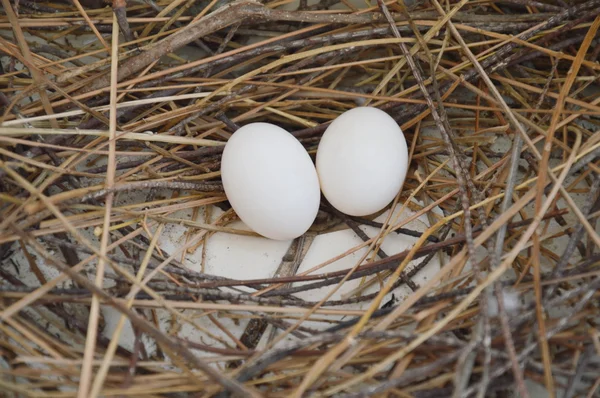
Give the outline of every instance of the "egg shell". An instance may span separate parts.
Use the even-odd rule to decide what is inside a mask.
[[[320,198],[319,182],[313,162],[307,152],[297,139],[280,127],[266,123],[251,123],[239,129],[231,136],[226,145],[222,157],[221,172],[224,189],[228,199],[236,213],[245,224],[254,231],[268,238],[279,240],[288,240],[293,239],[305,233],[315,220],[319,208]]]
[[[324,133],[317,151],[316,166],[322,191],[327,200],[338,210],[351,216],[362,216],[372,214],[385,208],[394,198],[400,190],[404,182],[409,164],[407,144],[403,134],[397,123],[384,111],[370,107],[358,107],[344,113],[334,120]]]

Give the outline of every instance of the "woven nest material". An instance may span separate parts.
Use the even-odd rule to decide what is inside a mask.
[[[219,1],[17,1],[1,0],[0,35],[0,395],[10,397],[89,397],[104,396],[185,397],[266,396],[270,397],[335,396],[435,397],[532,396],[591,397],[599,395],[598,273],[600,238],[597,230],[600,139],[599,53],[600,0],[370,1],[231,2]],[[239,126],[256,121],[275,123],[291,132],[313,155],[327,124],[344,111],[363,105],[378,107],[392,116],[405,132],[412,160],[403,190],[386,211],[366,218],[347,217],[324,205],[308,234],[267,255],[275,258],[276,269],[263,277],[226,277],[210,270],[223,253],[209,254],[217,239],[229,239],[231,250],[246,250],[243,267],[253,267],[261,238],[241,227],[223,192],[219,174],[222,145]],[[319,238],[347,232],[358,240],[345,250],[327,258],[322,265],[350,257],[350,264],[334,271],[294,272]],[[389,244],[400,235],[411,241],[403,250]]]

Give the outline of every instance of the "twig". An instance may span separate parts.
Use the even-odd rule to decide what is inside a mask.
[[[131,30],[128,23],[126,14],[127,12],[127,6],[125,0],[113,0],[112,9],[117,19],[120,30],[123,34],[126,42],[130,42],[134,40]]]
[[[204,192],[223,192],[222,184],[214,182],[215,183],[199,183],[176,181],[139,181],[116,185],[110,188],[97,191],[84,196],[79,200],[82,202],[86,202],[103,198],[107,195],[111,193],[134,191],[146,189],[162,189],[185,190],[190,190]]]
[[[519,393],[522,398],[529,398],[529,396],[524,380],[523,374],[517,358],[513,339],[511,333],[507,314],[504,302],[504,295],[499,284],[495,284],[494,291],[498,305],[498,310],[502,332],[505,342],[513,371],[513,374],[516,380]]]

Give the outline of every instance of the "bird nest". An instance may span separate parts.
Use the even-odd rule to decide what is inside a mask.
[[[7,397],[186,396],[392,396],[403,397],[540,396],[591,397],[598,393],[600,341],[598,327],[599,201],[600,96],[598,91],[600,0],[372,1],[341,0],[253,2],[144,0],[130,1],[1,1],[0,36],[0,394]],[[361,218],[339,214],[323,203],[316,222],[304,236],[277,248],[243,227],[227,202],[220,180],[220,159],[224,143],[239,126],[260,120],[284,127],[313,155],[327,125],[344,111],[363,105],[382,108],[402,126],[412,161],[402,192],[383,213]],[[354,242],[301,273],[298,268],[319,239],[346,233]],[[256,253],[273,259],[274,268],[265,273]],[[222,264],[228,250],[238,252],[236,263]],[[343,260],[345,265],[332,271],[325,267]],[[388,242],[404,240],[402,249]]]

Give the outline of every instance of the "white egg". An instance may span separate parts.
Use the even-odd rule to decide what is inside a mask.
[[[362,216],[371,214],[383,209],[391,202],[400,190],[404,182],[409,164],[407,144],[403,134],[397,123],[384,111],[370,107],[358,107],[344,113],[333,121],[324,134],[318,147],[316,165],[322,191],[327,200],[338,210],[351,216]]]
[[[227,142],[222,157],[221,172],[224,189],[228,199],[238,216],[249,228],[266,237],[277,240],[289,240],[300,236],[306,232],[316,218],[320,201],[319,182],[313,162],[304,148],[297,139],[280,127],[266,123],[251,123],[237,130]]]

